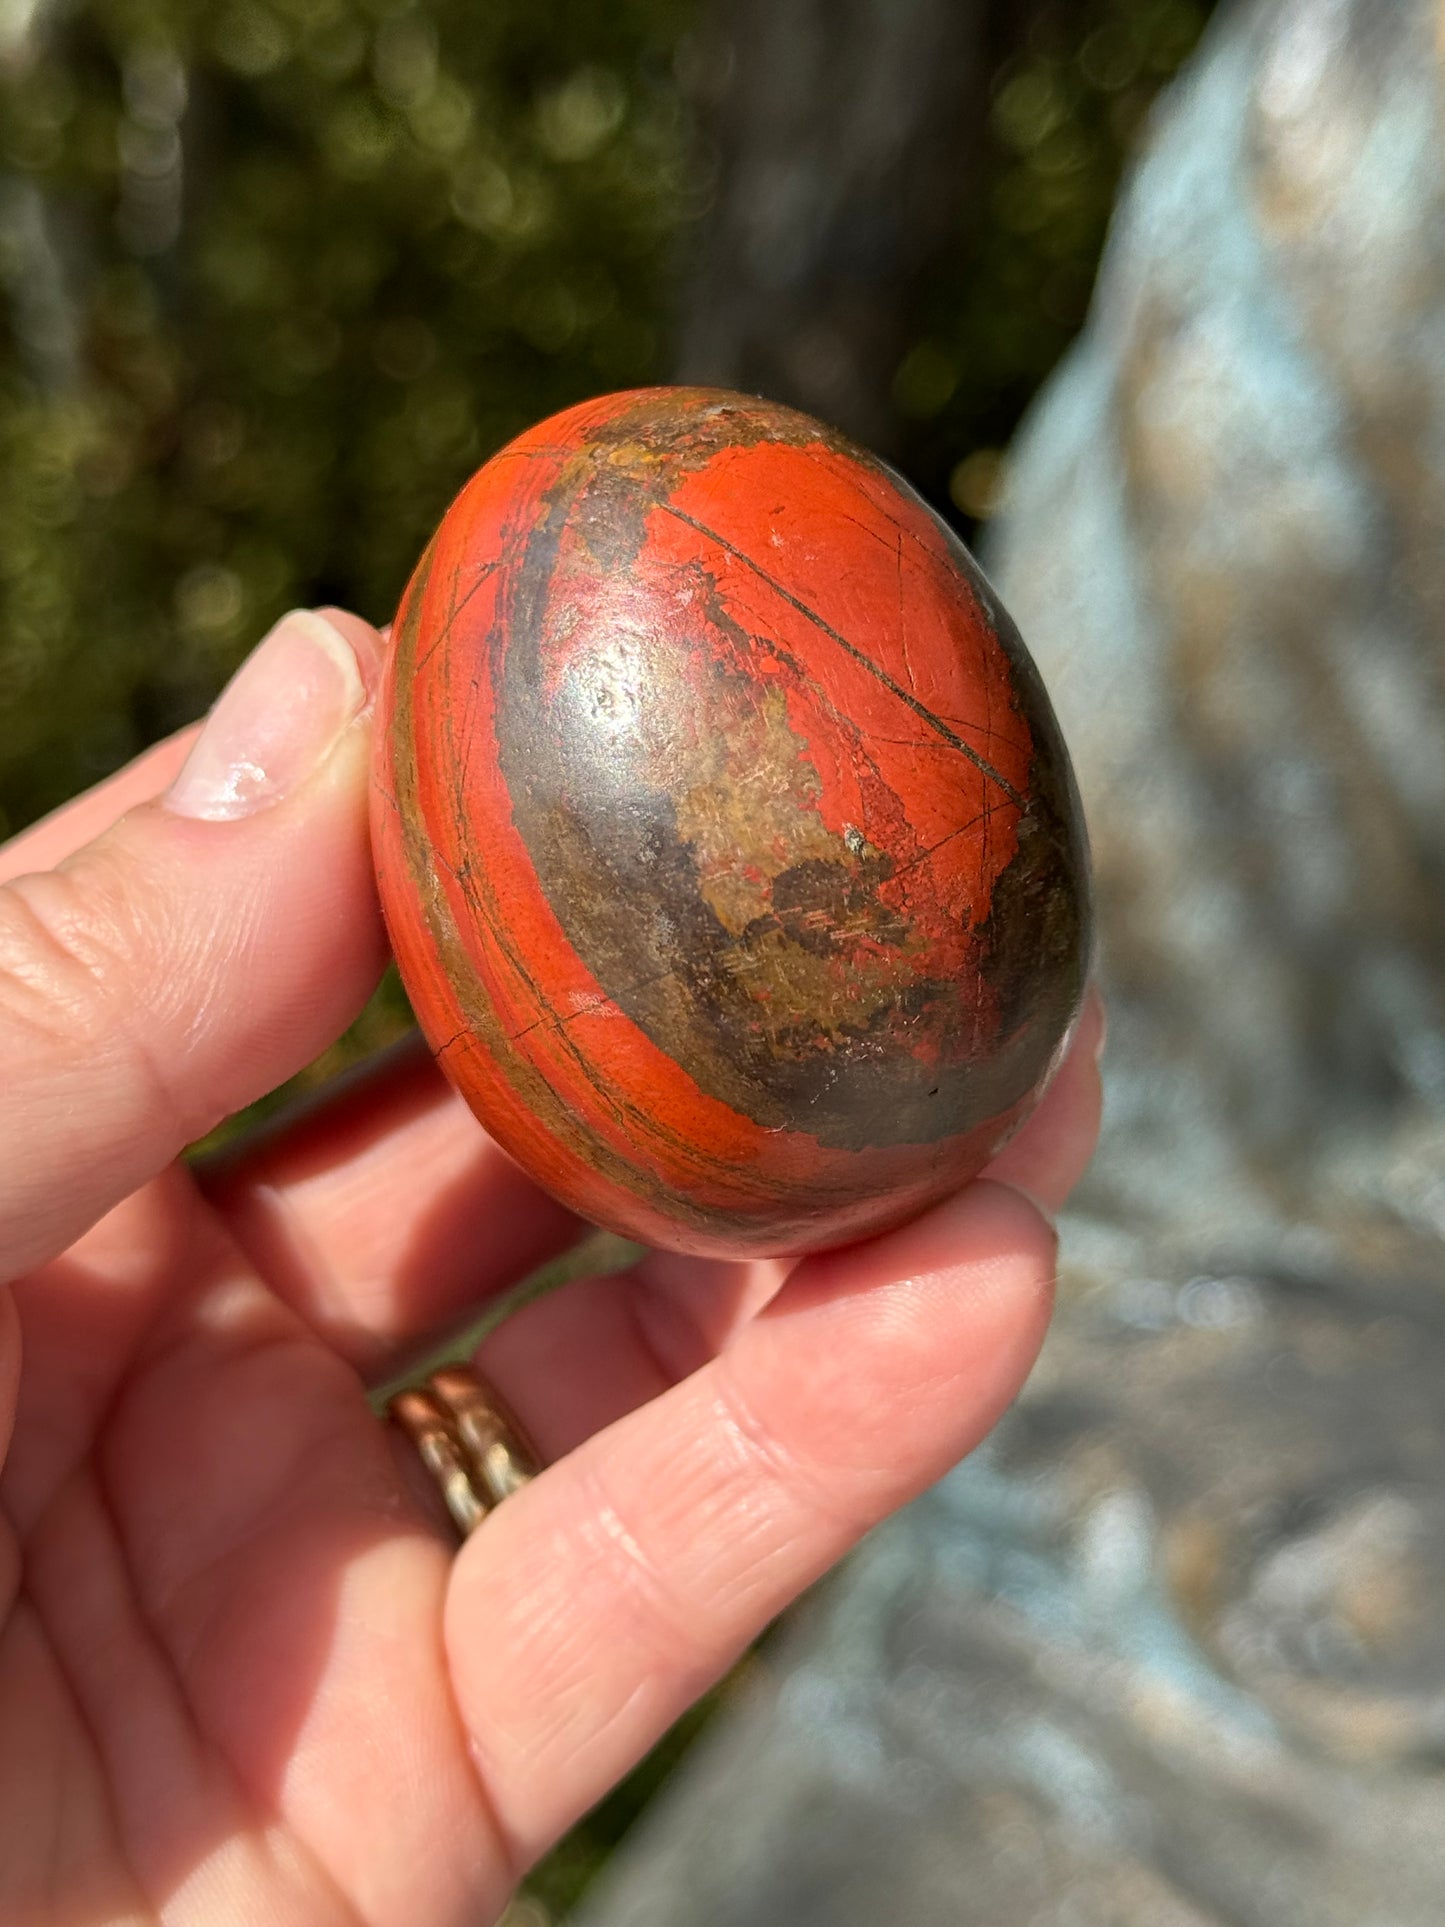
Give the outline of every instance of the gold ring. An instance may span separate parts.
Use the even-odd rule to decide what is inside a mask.
[[[452,1520],[463,1537],[469,1535],[495,1507],[526,1484],[541,1469],[536,1455],[517,1422],[497,1395],[468,1367],[450,1366],[431,1374],[422,1384],[397,1393],[387,1404],[387,1413],[411,1441],[439,1489]]]

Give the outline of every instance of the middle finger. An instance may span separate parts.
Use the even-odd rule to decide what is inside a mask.
[[[381,1378],[424,1340],[459,1323],[467,1314],[576,1242],[589,1228],[532,1182],[486,1133],[432,1062],[419,1036],[408,1039],[197,1169],[200,1187],[270,1287],[329,1344],[368,1377]]]

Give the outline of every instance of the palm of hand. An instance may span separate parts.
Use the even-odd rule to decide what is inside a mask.
[[[5,1483],[0,1570],[0,1811],[4,1814],[11,1921],[32,1895],[35,1920],[188,1918],[249,1920],[477,1919],[510,1885],[509,1844],[491,1814],[457,1720],[438,1634],[450,1564],[446,1546],[410,1493],[349,1368],[268,1289],[181,1171],[141,1192],[66,1257],[24,1283],[25,1375]],[[14,1596],[24,1544],[24,1590]]]
[[[71,851],[170,776],[188,745],[174,745],[0,858],[0,875],[42,869],[43,884],[0,893],[0,1032],[18,1093],[0,1136],[0,1252],[33,1267],[0,1296],[0,1618],[0,1918],[10,1927],[106,1921],[468,1924],[495,1916],[525,1865],[617,1779],[775,1614],[869,1527],[971,1448],[1016,1391],[1043,1334],[1052,1269],[1051,1235],[1020,1187],[1054,1203],[1085,1161],[1097,1116],[1094,1018],[1034,1121],[981,1183],[898,1233],[792,1265],[723,1266],[650,1254],[628,1272],[572,1283],[514,1315],[485,1344],[479,1362],[535,1437],[549,1468],[455,1552],[413,1459],[373,1417],[363,1391],[413,1345],[575,1238],[578,1227],[499,1155],[423,1058],[410,1054],[200,1180],[168,1161],[185,1140],[316,1053],[356,1009],[380,954],[360,807],[365,716],[302,793],[242,822],[183,822],[143,805],[89,850]],[[107,1056],[108,1025],[141,1009],[140,1047]],[[174,994],[157,988],[175,958],[191,970]]]

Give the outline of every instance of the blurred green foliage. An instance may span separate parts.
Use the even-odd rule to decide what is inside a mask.
[[[149,740],[199,713],[244,648],[289,604],[333,597],[382,620],[446,500],[485,453],[540,414],[586,393],[650,379],[663,370],[671,240],[688,207],[686,118],[671,67],[688,0],[486,0],[93,0],[40,17],[10,49],[0,87],[0,563],[0,835],[56,803]]]

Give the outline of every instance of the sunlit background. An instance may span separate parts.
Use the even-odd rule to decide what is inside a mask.
[[[245,650],[286,607],[335,600],[384,621],[429,531],[470,469],[529,421],[589,393],[677,376],[747,382],[830,415],[877,444],[966,532],[991,514],[1013,425],[1082,322],[1119,176],[1158,91],[1194,47],[1209,8],[1192,0],[959,0],[942,32],[957,69],[894,35],[898,90],[881,97],[882,131],[845,112],[850,48],[865,68],[911,8],[900,1],[596,0],[5,0],[0,28],[0,836],[14,831],[202,711]],[[516,1920],[559,1920],[675,1755],[696,1721],[539,1872]],[[395,1034],[406,1014],[392,986],[311,1079]]]

